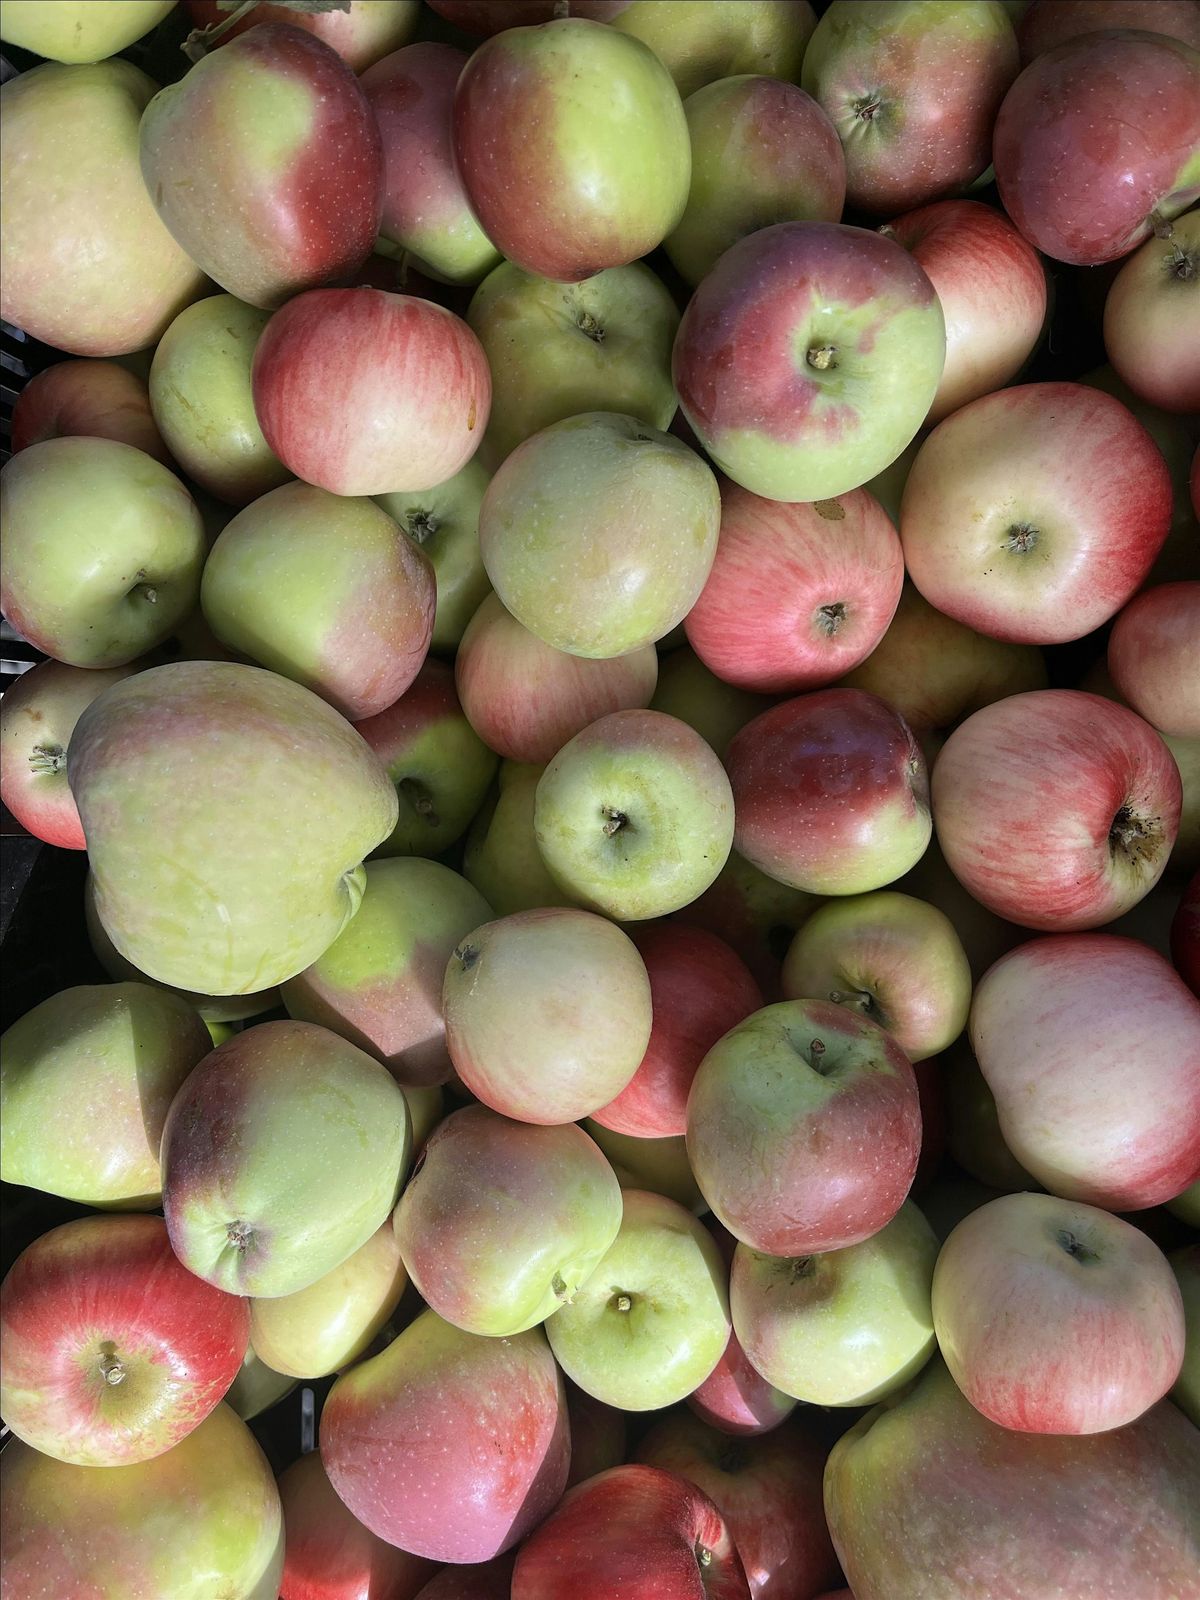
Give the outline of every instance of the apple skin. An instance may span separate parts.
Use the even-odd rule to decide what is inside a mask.
[[[1032,1191],[1040,1186],[1008,1148],[1001,1131],[995,1098],[967,1044],[962,1041],[945,1060],[945,1080],[948,1118],[948,1150],[954,1161],[970,1176],[998,1193]]]
[[[1092,266],[1123,257],[1151,234],[1153,214],[1168,221],[1189,207],[1200,194],[1200,52],[1167,35],[1117,29],[1075,38],[1037,57],[1018,77],[1000,107],[993,132],[993,158],[1001,201],[1007,214],[1030,242],[1056,261]],[[1148,125],[1156,130],[1152,142],[1130,133]]]
[[[1054,932],[1093,928],[1116,918],[1140,901],[1162,875],[1178,830],[1182,790],[1178,767],[1159,735],[1131,710],[1082,691],[1048,689],[1006,698],[977,711],[953,732],[935,762],[932,780],[933,809],[941,847],[958,881],[986,908],[1023,926]]]
[[[704,1058],[693,1082],[688,1105],[687,1148],[696,1179],[716,1216],[738,1239],[760,1253],[788,1257],[840,1249],[870,1237],[895,1215],[911,1186],[920,1147],[921,1123],[918,1093],[911,1066],[897,1044],[877,1025],[827,1001],[789,1001],[766,1007],[729,1032]],[[876,1152],[869,1166],[862,1162],[864,1149]]]
[[[373,497],[432,562],[436,578],[437,598],[431,648],[440,652],[453,654],[467,625],[490,589],[478,545],[478,513],[491,475],[475,456],[460,471],[430,490],[397,491]]]
[[[569,18],[495,35],[473,53],[457,84],[453,120],[455,164],[483,230],[505,256],[526,271],[561,282],[575,282],[649,254],[677,224],[686,203],[691,167],[690,143],[680,96],[665,68],[649,47],[587,18]]]
[[[355,0],[347,12],[303,13],[286,6],[260,2],[253,11],[237,20],[210,48],[219,48],[226,40],[265,22],[286,22],[312,33],[338,53],[355,74],[360,74],[381,58],[405,45],[419,23],[421,12],[420,0]],[[220,10],[216,0],[186,0],[188,11],[196,28],[229,21],[229,13]]]
[[[542,1332],[535,1328],[508,1339],[489,1339],[457,1329],[426,1309],[380,1354],[358,1364],[336,1381],[323,1410],[320,1437],[321,1457],[334,1489],[353,1514],[380,1538],[420,1556],[457,1563],[486,1561],[512,1547],[542,1520],[561,1497],[569,1466],[570,1442],[563,1384]]]
[[[898,5],[895,0],[832,0],[816,28],[805,55],[802,83],[833,121],[846,150],[847,202],[856,209],[890,215],[966,189],[990,164],[992,127],[1001,101],[1020,69],[1014,30],[1002,5],[926,0]]]
[[[1200,1427],[1200,1284],[1200,1245],[1192,1244],[1176,1251],[1168,1258],[1182,1298],[1185,1320],[1185,1347],[1181,1371],[1172,1391],[1172,1399],[1196,1425]]]
[[[4,1180],[93,1206],[143,1209],[157,1205],[161,1192],[159,1151],[162,1129],[173,1097],[193,1067],[211,1050],[208,1029],[184,999],[148,985],[133,982],[68,988],[39,1003],[4,1032],[0,1070],[0,1172]]]
[[[537,786],[544,768],[503,761],[492,796],[484,802],[467,837],[462,871],[499,916],[572,903],[551,877],[539,851],[534,832],[534,812]]]
[[[224,1402],[244,1421],[248,1421],[270,1409],[295,1389],[296,1380],[286,1375],[276,1373],[257,1357],[252,1346],[248,1346],[239,1374],[224,1396]]]
[[[755,232],[726,251],[688,303],[674,347],[673,372],[682,412],[715,464],[739,485],[771,500],[816,501],[858,488],[893,461],[914,437],[936,394],[945,355],[944,321],[939,301],[923,269],[895,242],[859,228],[816,222],[787,222]]]
[[[160,91],[147,106],[139,128],[142,177],[162,221],[196,264],[224,289],[252,305],[271,310],[298,293],[352,272],[369,254],[378,231],[383,183],[382,142],[370,105],[351,69],[326,43],[292,24],[267,22],[252,27],[194,65],[182,80]]]
[[[788,504],[763,499],[733,484],[724,483],[719,541],[709,579],[684,623],[689,643],[702,661],[722,680],[761,694],[797,693],[827,685],[861,663],[881,641],[895,612],[903,585],[903,554],[896,530],[878,502],[865,489],[810,504]]]
[[[1193,0],[1033,0],[1021,19],[1017,29],[1023,63],[1085,34],[1117,28],[1166,33],[1200,49],[1200,18]]]
[[[571,1433],[571,1462],[567,1482],[568,1489],[625,1461],[627,1446],[627,1420],[625,1414],[596,1400],[568,1380],[565,1385]],[[506,1592],[501,1600],[509,1600]]]
[[[1200,739],[1200,581],[1159,585],[1142,591],[1127,604],[1116,619],[1108,643],[1107,665],[1117,690],[1133,709],[1161,733],[1184,739]]]
[[[515,1550],[486,1563],[446,1566],[419,1591],[414,1600],[511,1600],[511,1578],[516,1556]]]
[[[593,1120],[617,1132],[641,1138],[661,1138],[685,1134],[687,1097],[702,1056],[730,1029],[764,1005],[762,992],[746,965],[726,943],[707,931],[672,922],[652,922],[632,934],[650,980],[652,1021],[649,1045],[631,1081],[613,1100],[593,1113]]]
[[[1191,212],[1172,221],[1163,237],[1151,237],[1128,259],[1110,286],[1104,309],[1103,326],[1105,349],[1111,365],[1140,398],[1169,412],[1194,413],[1200,409],[1200,293],[1197,288],[1197,274],[1200,269],[1200,215]]]
[[[174,9],[175,0],[77,0],[47,6],[43,0],[6,0],[0,11],[0,39],[47,59],[74,64],[103,62],[144,36]]]
[[[766,698],[738,688],[717,677],[686,644],[660,655],[657,685],[649,707],[678,718],[696,731],[722,760],[735,733],[770,703]]]
[[[1053,1194],[1110,1210],[1137,1211],[1171,1200],[1200,1177],[1200,1080],[1194,1070],[1200,1045],[1200,1004],[1162,956],[1138,942],[1101,932],[1036,938],[1001,958],[977,986],[969,1024],[972,1047],[996,1100],[1001,1129],[1012,1154]],[[1137,1094],[1129,1095],[1129,1061],[1139,1061]]]
[[[1000,210],[971,199],[942,200],[894,218],[879,230],[908,249],[930,279],[942,305],[946,325],[947,361],[926,423],[935,424],[974,399],[1003,387],[1015,377],[1037,345],[1047,318],[1047,275],[1037,254]]]
[[[733,76],[749,74],[766,75],[791,83],[798,82],[806,47],[817,22],[810,0],[668,0],[631,0],[609,19],[611,26],[648,44],[664,63],[685,100],[707,84]]]
[[[84,1466],[124,1467],[161,1456],[193,1431],[212,1412],[239,1371],[249,1338],[250,1312],[246,1301],[195,1279],[173,1255],[165,1224],[157,1217],[84,1217],[44,1233],[20,1255],[0,1286],[0,1344],[4,1371],[0,1389],[5,1423],[21,1440],[58,1460]]]
[[[793,935],[820,902],[817,897],[783,884],[743,858],[735,848],[711,888],[676,915],[675,920],[713,932],[738,953],[748,966],[768,1001],[779,1000],[781,993],[781,964]]]
[[[767,1436],[735,1442],[684,1411],[662,1418],[638,1444],[635,1461],[675,1473],[701,1488],[723,1516],[742,1561],[753,1600],[811,1600],[820,1585],[835,1580],[839,1569],[826,1528],[822,1499],[822,1481],[825,1453],[797,1422],[787,1423]]]
[[[488,37],[518,27],[530,27],[551,21],[555,14],[555,0],[429,0],[431,9],[458,29],[470,34]],[[573,0],[572,15],[602,22],[610,21],[628,4],[630,0]]]
[[[1171,924],[1170,943],[1172,960],[1179,974],[1195,995],[1200,999],[1200,872],[1196,872],[1185,888]]]
[[[763,1378],[751,1364],[735,1332],[731,1331],[725,1351],[710,1376],[686,1397],[686,1405],[699,1419],[728,1436],[746,1437],[762,1434],[777,1428],[795,1409],[797,1402]]]
[[[607,1103],[629,1082],[644,1054],[651,1034],[651,993],[646,968],[632,941],[616,925],[590,912],[572,908],[542,908],[488,922],[462,937],[447,963],[442,995],[447,1047],[457,1073],[470,1092],[501,1115],[535,1124],[554,1125],[578,1120]]]
[[[925,760],[908,723],[883,700],[857,689],[827,688],[791,699],[755,717],[731,742],[726,761],[735,802],[735,847],[748,861],[782,882],[813,894],[855,894],[882,887],[903,875],[921,859],[932,834]]]
[[[444,1319],[469,1332],[505,1339],[547,1320],[585,1283],[616,1238],[622,1215],[621,1191],[609,1163],[591,1139],[578,1126],[537,1127],[503,1118],[478,1104],[453,1112],[435,1131],[393,1214],[394,1233],[408,1271],[425,1302]]]
[[[658,1138],[646,1138],[619,1133],[607,1128],[592,1118],[586,1118],[581,1125],[601,1148],[613,1167],[623,1191],[644,1190],[669,1198],[696,1216],[708,1210],[707,1204],[697,1185],[688,1158],[683,1135]]]
[[[939,1348],[956,1383],[975,1408],[999,1426],[1035,1434],[1076,1435],[1097,1433],[1133,1422],[1166,1395],[1180,1374],[1186,1338],[1181,1294],[1165,1256],[1140,1229],[1106,1212],[1049,1195],[1012,1194],[987,1204],[960,1222],[943,1245],[933,1280],[933,1316]]]
[[[104,437],[53,438],[27,448],[6,464],[0,477],[0,511],[6,532],[0,574],[0,609],[21,635],[38,649],[70,665],[93,669],[122,666],[166,639],[196,603],[206,545],[200,513],[185,486],[172,472],[136,448]]]
[[[655,691],[659,658],[650,642],[624,656],[591,660],[552,648],[508,613],[495,593],[484,599],[464,633],[455,660],[455,681],[465,714],[478,736],[498,755],[520,763],[546,765],[568,741],[592,723],[614,712],[646,707]]]
[[[227,1406],[219,1405],[190,1435],[155,1460],[125,1467],[81,1468],[42,1455],[19,1440],[9,1440],[0,1456],[0,1536],[4,1549],[5,1600],[36,1600],[46,1594],[125,1600],[132,1594],[188,1596],[190,1600],[216,1600],[233,1593],[245,1600],[276,1600],[285,1555],[280,1502],[271,1468],[249,1429]]]
[[[193,1071],[171,1105],[162,1141],[163,1201],[172,1244],[182,1263],[209,1283],[260,1298],[288,1295],[312,1285],[362,1246],[389,1215],[410,1162],[411,1130],[406,1102],[396,1083],[379,1063],[323,1027],[295,1021],[271,1021],[243,1031],[212,1052]]]
[[[153,418],[146,380],[115,361],[86,360],[62,361],[35,374],[25,383],[12,410],[10,447],[13,454],[46,439],[62,437],[103,437],[133,446],[168,467],[174,463]]]

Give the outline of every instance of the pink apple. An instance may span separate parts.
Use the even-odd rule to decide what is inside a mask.
[[[416,28],[421,14],[420,0],[357,0],[344,10],[302,11],[286,4],[257,3],[249,13],[233,19],[228,10],[220,9],[219,0],[187,0],[187,9],[197,29],[223,23],[228,25],[218,40],[204,40],[206,47],[213,48],[250,28],[268,22],[284,22],[300,27],[320,38],[343,58],[355,73],[361,73],[374,62],[403,45]]]
[[[726,481],[722,486],[722,515],[717,550],[706,585],[685,621],[688,640],[698,656],[721,680],[761,693],[794,693],[830,683],[863,661],[882,639],[899,602],[903,579],[903,554],[895,528],[875,498],[863,488],[813,503],[787,504],[765,499]]]
[[[1023,63],[1082,35],[1112,29],[1131,29],[1168,34],[1200,49],[1200,14],[1194,0],[1032,0],[1018,24],[1017,30]]]
[[[1190,212],[1156,228],[1156,233],[1125,263],[1112,283],[1105,302],[1103,324],[1105,350],[1112,367],[1140,398],[1170,412],[1193,413],[1200,411],[1200,213]]]
[[[11,423],[11,450],[13,454],[46,438],[91,436],[115,439],[138,449],[169,467],[173,461],[160,435],[151,411],[146,380],[115,361],[97,360],[62,361],[36,374],[24,385],[13,408]]]
[[[1171,956],[1177,971],[1194,994],[1200,999],[1200,871],[1193,877],[1185,888],[1171,925],[1170,934]]]
[[[961,884],[990,911],[1027,927],[1056,931],[1096,927],[1128,911],[1153,887],[1165,868],[1178,830],[1182,789],[1177,765],[1160,736],[1136,714],[1101,697],[1073,690],[1048,689],[1009,697],[976,711],[950,737],[935,763],[932,781],[933,807],[941,849]]]
[[[1160,585],[1143,591],[1129,602],[1117,618],[1109,638],[1107,662],[1115,687],[1131,707],[1162,733],[1184,739],[1200,739],[1200,581]]]

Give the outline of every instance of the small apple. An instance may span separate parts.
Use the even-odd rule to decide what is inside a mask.
[[[1200,739],[1200,581],[1159,585],[1142,591],[1127,604],[1117,618],[1109,638],[1107,661],[1116,688],[1132,708],[1163,734],[1186,740]]]
[[[432,562],[436,579],[437,596],[431,647],[440,652],[453,654],[471,618],[490,591],[478,543],[478,514],[490,476],[476,456],[459,471],[432,489],[391,492],[373,497]]]
[[[1200,407],[1200,216],[1192,211],[1164,225],[1125,263],[1112,283],[1105,302],[1103,325],[1105,349],[1113,368],[1143,400],[1171,412],[1195,413]]]
[[[146,380],[116,361],[88,359],[58,362],[27,379],[12,409],[10,446],[12,454],[50,438],[87,436],[114,439],[138,449],[168,467],[174,464],[153,417]]]
[[[571,904],[569,898],[551,877],[538,848],[534,832],[534,811],[537,787],[544,768],[503,761],[490,799],[483,804],[467,837],[462,871],[498,915]]]
[[[733,735],[770,703],[766,698],[738,688],[715,675],[688,646],[684,645],[660,656],[657,683],[649,708],[678,718],[696,731],[722,761]]]
[[[688,1158],[683,1135],[648,1138],[619,1133],[606,1127],[592,1118],[586,1118],[581,1125],[603,1151],[613,1167],[623,1190],[646,1190],[672,1200],[696,1216],[708,1210],[707,1204],[697,1185]]]

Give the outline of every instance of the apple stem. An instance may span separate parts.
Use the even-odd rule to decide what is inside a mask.
[[[58,773],[66,768],[66,754],[60,745],[35,745],[28,758],[30,767],[36,773]]]
[[[226,18],[205,28],[192,30],[179,47],[191,62],[196,63],[203,59],[213,45],[244,16],[254,9],[260,0],[244,0]]]
[[[832,602],[818,608],[815,620],[819,631],[827,638],[833,638],[839,630],[846,617],[847,607],[844,602]]]
[[[577,318],[577,326],[584,335],[597,344],[603,344],[605,336],[605,330],[590,311],[585,310],[580,312]]]
[[[102,1356],[100,1362],[100,1371],[106,1384],[110,1386],[116,1386],[123,1382],[126,1376],[126,1370],[120,1360],[113,1353],[105,1352]]]
[[[610,1308],[622,1314],[630,1312],[632,1305],[632,1298],[628,1293],[617,1291],[609,1301]]]
[[[620,811],[612,808],[602,808],[602,814],[606,819],[603,825],[602,831],[606,837],[612,838],[623,828],[628,826],[628,817]]]
[[[865,1015],[871,1012],[874,1003],[874,998],[869,992],[861,991],[857,992],[833,990],[829,992],[829,999],[832,1003],[856,1010]]]
[[[399,790],[407,799],[419,817],[433,827],[439,826],[439,818],[435,811],[432,799],[425,787],[416,780],[407,778],[402,780],[398,786]]]

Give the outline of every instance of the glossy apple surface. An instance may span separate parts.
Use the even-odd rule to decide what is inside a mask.
[[[751,1364],[735,1332],[731,1332],[725,1350],[710,1376],[686,1397],[687,1406],[700,1419],[725,1435],[750,1436],[768,1432],[778,1427],[795,1409],[797,1402],[763,1378]]]
[[[432,642],[433,650],[452,654],[473,615],[490,590],[478,545],[478,518],[483,496],[491,477],[476,455],[455,475],[429,490],[395,491],[373,497],[432,562],[437,582],[437,597]]]
[[[1105,350],[1114,369],[1144,401],[1171,412],[1193,413],[1200,409],[1200,243],[1200,214],[1187,213],[1161,229],[1163,237],[1151,237],[1124,265],[1110,287],[1105,303],[1103,325]]]
[[[1032,0],[1018,23],[1018,37],[1024,62],[1085,34],[1117,28],[1143,30],[1169,34],[1200,49],[1200,16],[1191,0]]]
[[[817,22],[810,0],[674,0],[665,10],[659,0],[630,0],[608,19],[612,27],[646,42],[662,60],[685,99],[712,81],[745,74],[766,74],[786,82],[798,83],[805,49]]]
[[[1200,738],[1200,581],[1160,585],[1143,591],[1129,602],[1115,621],[1108,644],[1108,667],[1117,689],[1133,709],[1164,734],[1187,740]]]
[[[114,439],[138,449],[169,467],[173,461],[155,423],[145,379],[117,362],[93,359],[59,362],[31,376],[21,389],[12,410],[10,447],[12,454],[49,438],[86,436]]]

